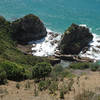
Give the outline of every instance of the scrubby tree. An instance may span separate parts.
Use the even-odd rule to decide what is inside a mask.
[[[0,67],[6,72],[7,78],[7,79],[17,81],[23,80],[25,76],[25,70],[22,66],[12,62],[6,61],[1,63],[0,62]]]
[[[0,69],[0,84],[5,84],[7,80],[6,72],[1,68]]]
[[[34,66],[32,72],[33,78],[37,79],[44,78],[45,80],[45,77],[49,75],[52,70],[51,65],[49,63],[43,62],[41,63],[39,63]]]

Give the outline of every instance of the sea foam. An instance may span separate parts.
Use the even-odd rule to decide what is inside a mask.
[[[46,37],[40,40],[36,41],[33,42],[33,46],[32,49],[33,53],[32,54],[36,56],[50,56],[54,55],[57,50],[58,44],[61,39],[61,33],[59,34],[55,32],[51,31],[53,30],[47,29],[48,34],[47,35]],[[100,36],[93,33],[93,41],[91,41],[89,45],[90,45],[90,47],[85,53],[81,52],[80,52],[79,56],[84,57],[88,57],[92,59],[99,60],[100,60]],[[81,24],[80,26],[87,27],[85,24]],[[92,29],[90,28],[91,33],[92,31]]]
[[[90,47],[85,53],[81,52],[80,53],[79,55],[82,57],[88,57],[95,60],[100,60],[100,35],[95,35],[97,34],[93,33],[93,41],[92,41],[89,43]],[[87,27],[87,25],[81,24],[83,25],[79,25],[82,26]],[[90,28],[90,32],[92,33],[92,28]]]
[[[47,29],[47,35],[44,39],[37,41],[34,42],[33,45],[32,49],[33,53],[32,54],[36,56],[49,56],[54,55],[57,49],[57,47],[61,37],[61,34],[56,33],[52,31],[49,29]]]

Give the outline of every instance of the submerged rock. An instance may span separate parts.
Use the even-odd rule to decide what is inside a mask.
[[[61,41],[59,45],[60,52],[63,54],[79,54],[82,49],[88,45],[91,40],[92,42],[93,36],[90,32],[88,28],[81,26],[75,25],[77,24],[73,24],[67,29],[62,37]]]
[[[47,32],[45,27],[41,20],[36,16],[32,14],[30,14],[23,17],[24,18],[17,19],[17,20],[12,22],[11,26],[13,30],[13,36],[14,40],[17,40],[19,42],[17,43],[25,44],[30,41],[32,41],[39,40],[47,35]]]

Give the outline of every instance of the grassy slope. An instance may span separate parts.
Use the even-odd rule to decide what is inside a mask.
[[[6,21],[1,17],[0,18],[0,61],[8,60],[12,62],[14,62],[20,64],[24,64],[29,66],[30,65],[34,65],[39,62],[44,61],[49,61],[45,58],[37,57],[29,55],[24,55],[24,53],[23,53],[16,48],[16,43],[12,40],[11,35],[11,33],[10,22]]]

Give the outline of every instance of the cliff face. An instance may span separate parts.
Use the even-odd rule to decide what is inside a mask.
[[[65,32],[63,36],[62,37],[61,41],[59,45],[60,52],[64,54],[76,54],[80,53],[80,52],[84,47],[88,45],[91,40],[92,42],[93,36],[90,32],[88,28],[81,26],[75,25],[77,24],[72,24]]]
[[[25,44],[30,41],[35,40],[39,40],[47,35],[47,32],[45,27],[41,20],[36,16],[31,14],[25,16],[24,17],[12,22],[11,26],[13,30],[13,32],[12,30],[14,40],[17,40],[19,43],[24,44]]]

